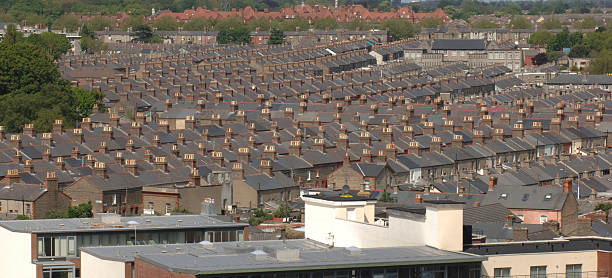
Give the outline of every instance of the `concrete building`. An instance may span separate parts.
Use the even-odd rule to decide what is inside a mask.
[[[167,244],[197,242],[207,240],[212,242],[225,241],[242,241],[248,239],[248,230],[246,224],[227,222],[214,217],[199,215],[155,216],[145,217],[121,217],[116,214],[98,214],[93,218],[85,218],[9,221],[0,221],[0,244],[10,251],[0,253],[0,277],[34,277],[38,278],[49,277],[81,277],[80,272],[81,262],[79,248],[94,246],[143,245],[159,243]]]

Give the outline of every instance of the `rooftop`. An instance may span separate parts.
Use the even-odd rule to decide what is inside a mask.
[[[235,228],[247,226],[247,224],[241,223],[236,223],[223,221],[214,217],[202,215],[171,215],[167,216],[148,216],[126,217],[118,217],[120,222],[108,223],[104,223],[98,219],[94,218],[76,218],[54,219],[26,220],[0,221],[0,226],[13,232],[32,233],[62,233],[85,232],[121,231],[146,230],[182,229],[199,228]]]
[[[97,257],[109,260],[122,261],[131,261],[136,257],[150,263],[176,272],[202,274],[241,273],[254,271],[259,272],[283,270],[328,269],[365,266],[371,267],[387,265],[404,265],[470,262],[479,262],[483,260],[482,256],[445,251],[425,246],[419,246],[384,248],[344,248],[332,247],[309,240],[296,240],[278,241],[267,241],[236,242],[170,245],[83,248],[83,251]]]

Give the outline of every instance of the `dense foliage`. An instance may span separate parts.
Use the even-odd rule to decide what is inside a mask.
[[[282,44],[284,41],[284,32],[278,29],[273,29],[270,35],[269,42],[269,44]]]
[[[65,37],[56,34],[44,33],[25,38],[20,34],[9,31],[8,39],[0,43],[0,123],[10,132],[19,132],[25,123],[34,123],[37,131],[42,132],[51,131],[54,120],[61,119],[69,126],[73,126],[77,116],[76,107],[80,107],[79,111],[90,112],[94,104],[101,102],[102,94],[77,88],[70,87],[69,83],[61,78],[54,60],[67,51],[69,47]]]
[[[68,206],[66,211],[50,210],[44,217],[50,219],[65,218],[89,218],[93,217],[93,213],[91,201],[86,204],[80,204],[76,206]]]

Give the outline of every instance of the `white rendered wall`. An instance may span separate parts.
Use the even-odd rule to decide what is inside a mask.
[[[125,278],[125,263],[116,261],[100,259],[85,252],[81,252],[81,278],[105,278],[109,277],[118,278]]]
[[[2,246],[2,252],[0,252],[0,277],[29,277],[36,278],[36,265],[32,264],[31,243],[31,233],[19,233],[10,231],[0,226],[0,246]]]

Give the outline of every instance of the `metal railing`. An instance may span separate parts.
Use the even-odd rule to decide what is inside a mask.
[[[500,276],[496,276],[498,277],[492,276],[482,275],[481,278],[595,278],[608,277],[608,271],[592,271],[582,272],[560,273],[548,273],[541,275],[520,275]]]

